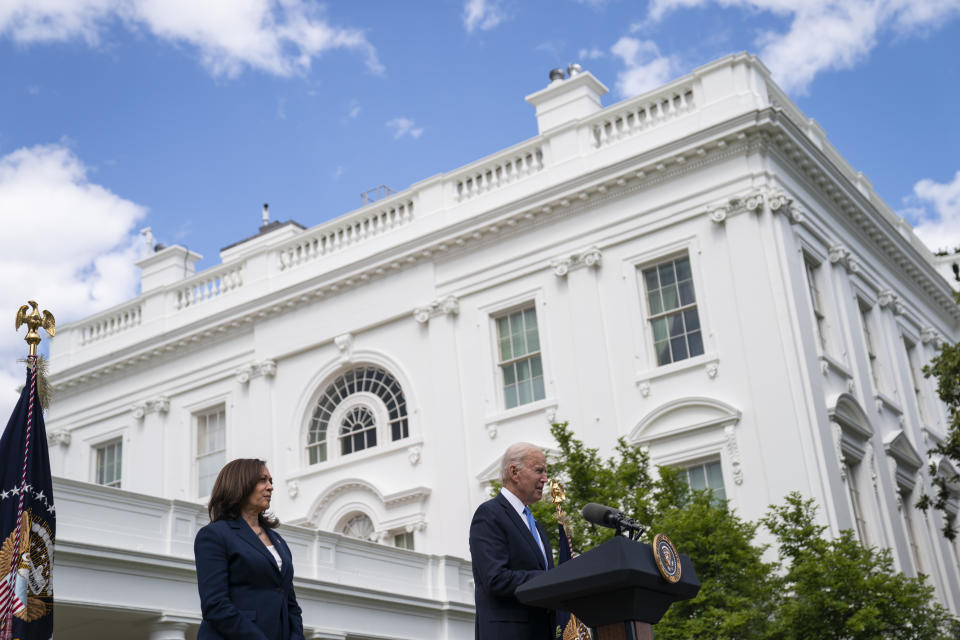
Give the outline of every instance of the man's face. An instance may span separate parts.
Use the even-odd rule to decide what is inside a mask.
[[[514,486],[511,490],[525,505],[529,505],[540,500],[542,496],[544,486],[547,480],[545,456],[542,452],[536,451],[528,454],[525,458],[522,467],[511,466],[511,476]]]

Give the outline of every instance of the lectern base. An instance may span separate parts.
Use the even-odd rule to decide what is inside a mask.
[[[653,640],[652,624],[636,621],[627,621],[601,626],[597,629],[598,635],[597,640]]]

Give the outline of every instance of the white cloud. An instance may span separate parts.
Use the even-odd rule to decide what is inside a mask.
[[[19,149],[0,158],[0,216],[3,220],[4,233],[0,235],[0,269],[5,283],[0,289],[0,308],[12,313],[29,299],[37,300],[42,309],[50,309],[61,325],[129,299],[137,293],[139,273],[134,264],[145,247],[134,228],[145,214],[145,209],[88,180],[86,166],[68,149],[60,144]],[[0,332],[0,419],[4,424],[16,400],[13,388],[23,383],[23,365],[15,361],[26,354],[25,328],[16,334],[12,331]]]
[[[611,48],[611,53],[622,60],[625,67],[623,71],[618,72],[616,85],[619,93],[625,97],[637,95],[661,85],[670,80],[676,69],[677,65],[674,58],[661,56],[658,47],[654,42],[630,37],[622,37]]]
[[[884,31],[889,30],[901,36],[937,28],[943,21],[960,14],[960,0],[652,0],[648,16],[648,23],[659,21],[671,12],[687,8],[702,8],[713,5],[725,8],[739,8],[757,12],[766,12],[792,19],[787,32],[764,31],[756,39],[760,57],[771,70],[776,81],[787,91],[801,94],[806,92],[814,77],[821,71],[850,69],[866,60]]]
[[[473,32],[475,29],[486,30],[491,30],[506,19],[506,15],[499,1],[500,0],[467,0],[464,6],[463,17],[464,28],[469,32]]]
[[[116,22],[135,30],[144,29],[158,38],[177,44],[185,44],[196,49],[204,66],[214,75],[237,76],[247,67],[281,76],[287,76],[308,71],[313,59],[331,49],[347,49],[364,57],[367,68],[376,74],[384,71],[375,49],[361,29],[337,27],[329,24],[314,4],[305,0],[132,0],[6,0],[0,4],[0,37],[8,37],[21,44],[81,40],[92,46],[99,45],[107,29]]]
[[[595,47],[589,48],[591,49],[581,48],[578,53],[579,60],[590,60],[602,58],[605,56],[605,53],[601,50]]]
[[[350,102],[350,108],[348,113],[348,117],[352,119],[357,118],[361,110],[361,106],[356,102],[358,101],[354,100]]]
[[[394,130],[394,140],[399,139],[406,135],[415,139],[420,137],[425,130],[422,128],[417,128],[413,120],[403,117],[398,117],[386,122],[386,126]]]
[[[915,223],[914,228],[917,235],[934,251],[942,249],[953,249],[960,246],[960,171],[958,171],[950,183],[939,183],[929,179],[920,180],[914,186],[914,196],[909,199],[918,205],[900,213]]]

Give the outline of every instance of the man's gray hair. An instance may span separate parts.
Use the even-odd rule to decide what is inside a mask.
[[[502,456],[500,478],[502,483],[506,483],[510,473],[510,466],[523,467],[525,461],[528,456],[533,453],[540,453],[541,449],[535,445],[525,442],[519,442],[509,446]]]

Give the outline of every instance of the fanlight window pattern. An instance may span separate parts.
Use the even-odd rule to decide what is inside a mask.
[[[355,394],[364,393],[376,396],[384,405],[390,438],[395,441],[409,437],[409,425],[406,403],[402,388],[392,376],[381,368],[373,366],[361,366],[348,371],[329,384],[318,401],[314,410],[308,434],[307,450],[310,465],[328,460],[328,431],[335,430],[340,446],[340,455],[347,455],[377,445],[377,419],[375,412],[361,402],[348,407],[346,411],[337,410]],[[331,420],[335,420],[336,424],[331,425]]]
[[[364,514],[356,514],[348,519],[342,526],[340,532],[347,536],[364,540],[368,540],[372,539],[375,529],[374,525],[370,518]]]

